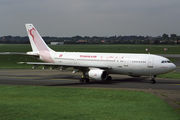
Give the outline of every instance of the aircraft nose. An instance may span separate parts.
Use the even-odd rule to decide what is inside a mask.
[[[172,63],[170,66],[171,71],[172,70],[176,69],[176,65]]]

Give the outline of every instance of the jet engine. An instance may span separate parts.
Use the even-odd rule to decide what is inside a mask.
[[[88,72],[89,77],[95,80],[106,80],[108,75],[106,71],[105,70],[97,69],[93,69]]]

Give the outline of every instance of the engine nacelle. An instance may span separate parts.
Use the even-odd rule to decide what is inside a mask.
[[[94,70],[90,70],[88,73],[89,77],[95,80],[106,80],[108,75],[106,71],[105,70],[97,69],[92,69]]]

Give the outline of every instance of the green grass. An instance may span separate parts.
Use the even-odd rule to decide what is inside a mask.
[[[142,45],[134,44],[136,45],[124,44],[110,44],[106,45],[102,44],[98,45],[97,44],[95,45],[62,45],[56,46],[50,45],[51,48],[57,51],[68,51],[85,52],[98,52],[115,53],[143,53],[160,54],[180,54],[180,46],[172,45]],[[169,50],[168,51],[164,51],[164,48],[169,48]],[[150,50],[149,52],[145,51],[146,47],[147,48]]]
[[[40,120],[59,119],[57,120],[64,119],[83,120],[87,119],[92,120],[92,119],[101,120],[136,120],[179,120],[180,116],[173,108],[168,105],[162,100],[158,98],[153,95],[138,91],[109,90],[103,89],[90,89],[76,88],[54,87],[48,87],[26,86],[6,86],[0,85],[0,120],[24,120],[28,119],[36,120],[34,119]]]
[[[178,59],[173,58],[169,58],[169,60],[173,63],[179,62],[178,61]]]
[[[136,45],[122,44],[89,44],[78,44],[74,45],[50,45],[48,46],[56,51],[60,51],[75,52],[99,52],[116,53],[143,53],[160,54],[180,54],[180,46],[176,45],[145,45],[147,44],[142,45],[134,44]],[[31,48],[29,44],[0,44],[0,52],[24,52],[31,51]],[[145,51],[146,47],[147,48],[151,50],[148,52]],[[165,48],[169,48],[169,50],[167,51],[162,50]]]
[[[0,44],[0,52],[25,52],[32,51],[31,48],[30,44]]]
[[[32,61],[37,61],[37,60],[33,58],[28,56],[16,55],[0,55],[0,69],[20,69],[24,68],[22,69],[26,68],[29,69],[27,68],[32,68],[32,67],[31,65],[21,64],[16,64],[19,62],[25,62],[29,61],[34,62]]]
[[[170,73],[165,74],[161,75],[158,75],[159,78],[167,78],[180,79],[180,73],[176,72],[172,72]]]
[[[0,55],[0,69],[20,69],[25,68],[29,68],[33,67],[28,65],[22,64],[17,64],[17,62],[22,62],[33,61],[31,62],[37,61],[37,60],[33,58],[28,56],[16,55]],[[25,52],[32,51],[31,48],[32,47],[28,44],[22,44],[24,45],[20,44],[0,44],[0,52]]]

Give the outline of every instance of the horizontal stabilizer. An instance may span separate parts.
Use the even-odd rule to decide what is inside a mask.
[[[20,52],[0,52],[0,55],[19,55],[32,56],[40,56],[37,54],[31,54]]]

